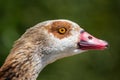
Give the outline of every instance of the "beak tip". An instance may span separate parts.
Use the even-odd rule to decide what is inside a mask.
[[[109,46],[110,45],[106,42],[105,48],[108,48]]]

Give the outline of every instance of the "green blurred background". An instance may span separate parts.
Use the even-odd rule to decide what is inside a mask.
[[[59,60],[49,65],[41,72],[39,77],[38,80],[120,80],[120,41],[120,25],[119,27],[120,21],[120,0],[0,0],[0,66],[2,65],[12,46],[15,40],[17,40],[26,30],[28,28],[42,21],[53,19],[68,19],[78,23],[80,25],[87,31],[97,37],[105,40],[109,42],[110,46],[108,50],[102,51],[92,51],[86,52],[82,54],[77,55]]]

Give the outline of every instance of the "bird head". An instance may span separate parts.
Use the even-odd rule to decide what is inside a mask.
[[[98,39],[94,37],[88,33],[77,24],[74,22],[67,20],[51,20],[43,22],[42,22],[29,29],[17,40],[5,62],[1,68],[0,69],[0,80],[23,80],[29,79],[30,80],[36,80],[37,77],[39,72],[48,64],[49,64],[59,59],[77,54],[81,53],[88,50],[104,50],[108,45],[108,43],[102,40]]]
[[[32,28],[37,30],[37,32],[34,31],[34,33],[38,33],[36,35],[32,36],[32,40],[33,38],[38,41],[34,41],[40,43],[38,49],[41,49],[39,50],[40,52],[42,48],[42,54],[46,55],[45,56],[44,59],[48,59],[45,61],[49,61],[46,63],[50,63],[55,61],[56,60],[61,58],[70,56],[81,53],[82,52],[89,50],[104,50],[108,45],[109,44],[105,41],[101,40],[97,38],[96,38],[88,33],[77,24],[74,22],[68,20],[64,20],[60,19],[61,20],[51,20],[43,22],[38,24],[34,27]],[[28,32],[31,31],[30,29]],[[35,37],[36,36],[38,37]]]

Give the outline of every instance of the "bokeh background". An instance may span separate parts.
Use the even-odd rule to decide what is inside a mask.
[[[105,40],[109,42],[110,46],[108,50],[102,51],[91,51],[87,52],[77,55],[59,60],[49,65],[42,71],[37,80],[120,80],[120,28],[120,0],[0,0],[0,66],[2,65],[10,50],[11,49],[14,42],[16,40],[26,31],[26,29],[42,21],[54,19],[68,19],[73,21],[77,23],[82,26],[85,30],[97,37]]]

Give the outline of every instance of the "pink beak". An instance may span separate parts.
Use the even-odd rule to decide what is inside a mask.
[[[103,50],[107,48],[108,47],[108,43],[107,42],[96,38],[88,33],[84,31],[82,33],[81,31],[80,38],[80,42],[78,43],[79,49],[84,50],[92,50],[90,49],[99,50]]]

